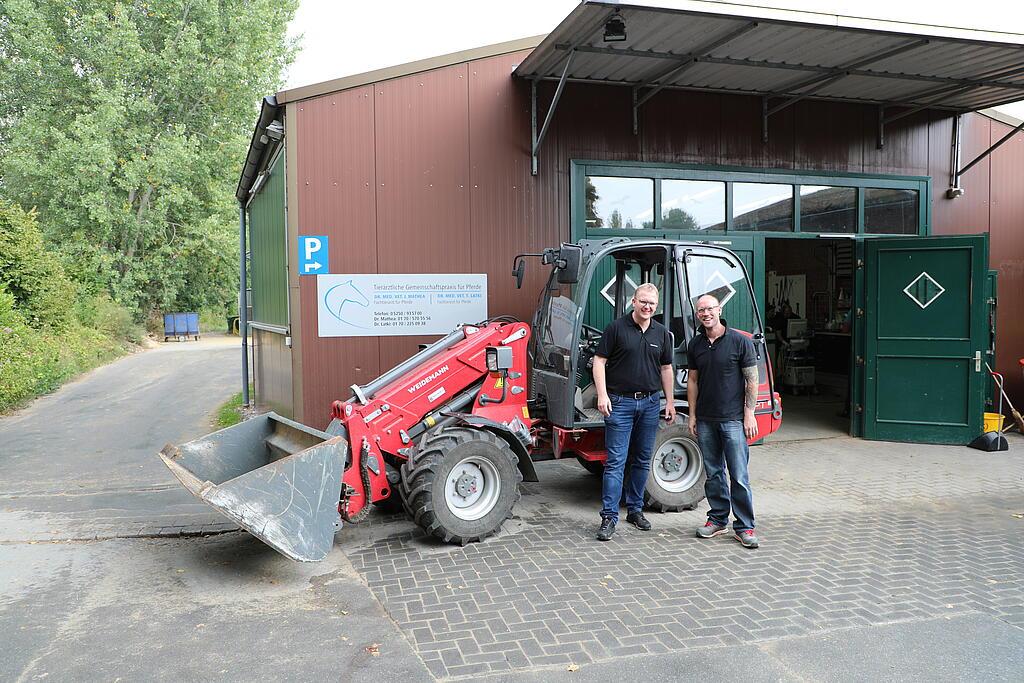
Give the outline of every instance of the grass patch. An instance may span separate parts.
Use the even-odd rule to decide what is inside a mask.
[[[232,426],[242,421],[242,392],[240,391],[218,408],[216,412],[215,425],[217,429],[220,429]],[[255,389],[250,383],[249,389],[250,397]]]

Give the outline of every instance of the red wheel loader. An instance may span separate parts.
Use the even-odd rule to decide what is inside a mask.
[[[601,473],[605,458],[602,417],[598,412],[590,368],[604,326],[627,311],[634,288],[642,282],[654,282],[662,293],[658,317],[674,335],[676,374],[677,421],[660,425],[645,495],[646,506],[659,511],[691,510],[704,496],[704,469],[699,448],[686,428],[686,345],[696,331],[694,304],[702,294],[713,293],[722,303],[727,324],[752,336],[759,359],[760,386],[756,411],[760,439],[781,425],[781,402],[773,387],[761,320],[745,265],[734,252],[707,243],[616,238],[603,241],[583,241],[516,257],[512,272],[520,286],[527,257],[537,257],[552,269],[531,325],[505,317],[464,325],[364,386],[351,386],[352,398],[331,405],[332,420],[324,432],[269,413],[180,446],[167,445],[161,459],[190,491],[278,551],[295,560],[314,561],[325,558],[343,522],[359,522],[375,504],[400,502],[409,516],[428,533],[449,543],[466,544],[494,534],[514,511],[521,481],[537,481],[535,461],[573,457],[591,472]]]

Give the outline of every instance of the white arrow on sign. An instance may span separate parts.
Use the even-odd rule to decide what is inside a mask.
[[[323,266],[318,262],[306,263],[306,272],[318,270]]]

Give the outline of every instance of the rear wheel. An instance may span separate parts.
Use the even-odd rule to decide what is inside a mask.
[[[692,509],[705,497],[704,485],[706,477],[701,452],[697,443],[689,434],[685,424],[676,423],[660,427],[656,438],[652,460],[644,495],[645,504],[654,511],[671,512]]]
[[[461,544],[478,541],[497,532],[504,521],[511,516],[514,505],[520,498],[519,485],[523,478],[518,468],[518,458],[505,441],[489,431],[467,428],[450,428],[426,437],[413,457],[404,463],[401,470],[401,497],[407,513],[427,532],[447,542]]]

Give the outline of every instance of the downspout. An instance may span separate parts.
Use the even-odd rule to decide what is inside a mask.
[[[247,270],[246,208],[253,189],[258,189],[257,184],[260,178],[259,170],[271,140],[278,141],[282,138],[280,134],[272,135],[267,130],[276,119],[280,109],[274,96],[268,96],[263,99],[258,120],[254,129],[236,191],[236,198],[239,203],[239,241],[240,249],[239,272],[239,329],[242,342],[242,399],[243,405],[249,406],[249,368]]]
[[[245,202],[240,200],[239,205],[239,238],[240,250],[239,271],[240,275],[239,296],[239,324],[242,352],[242,406],[249,406],[249,371],[248,348],[247,290],[246,225],[246,207]]]

